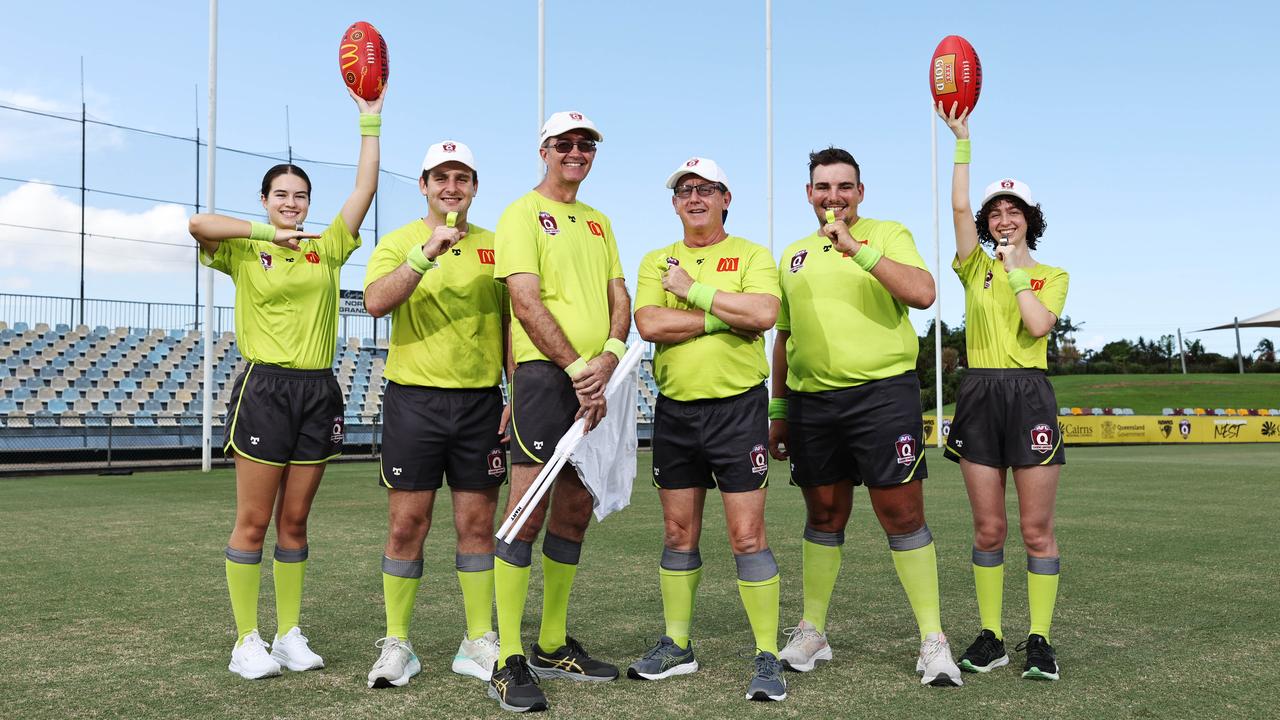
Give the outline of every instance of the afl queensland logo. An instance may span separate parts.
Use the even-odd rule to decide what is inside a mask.
[[[807,256],[807,250],[802,249],[793,255],[790,262],[790,272],[795,273],[799,271],[804,265],[805,260]]]
[[[1031,449],[1044,455],[1053,449],[1053,429],[1049,426],[1042,423],[1033,427],[1031,431]]]
[[[749,453],[749,458],[752,466],[751,472],[755,474],[762,475],[766,473],[768,468],[767,457],[767,452],[765,446],[761,444],[756,444]]]
[[[897,463],[901,465],[907,465],[916,461],[916,443],[914,437],[908,433],[900,436],[895,442],[895,448],[897,459]]]
[[[500,448],[494,448],[489,453],[487,459],[488,470],[487,471],[488,475],[494,477],[500,477],[505,476],[506,472],[505,461],[505,456],[503,452]]]
[[[547,212],[543,211],[539,213],[539,221],[545,233],[551,236],[556,236],[559,232],[558,225],[554,216]]]

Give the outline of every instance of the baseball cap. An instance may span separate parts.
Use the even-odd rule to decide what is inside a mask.
[[[1015,179],[1005,178],[987,185],[981,205],[985,206],[992,198],[1002,195],[1011,195],[1019,198],[1031,206],[1036,205],[1029,186]]]
[[[729,183],[725,173],[714,160],[700,157],[691,157],[667,177],[666,185],[667,189],[674,189],[680,178],[687,174],[693,174],[712,182],[717,182],[727,187]]]
[[[445,162],[454,161],[462,163],[474,171],[477,171],[474,156],[469,147],[459,141],[445,140],[430,146],[424,158],[422,167],[423,171],[428,171]]]
[[[593,135],[596,141],[603,141],[603,137],[592,121],[580,112],[574,111],[561,111],[553,114],[548,118],[542,127],[540,135],[540,143],[544,143],[549,138],[554,137],[574,129],[584,130]]]

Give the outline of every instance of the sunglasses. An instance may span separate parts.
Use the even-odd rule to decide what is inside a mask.
[[[568,154],[575,146],[580,152],[589,154],[595,152],[597,148],[596,142],[591,140],[582,140],[574,141],[566,139],[561,139],[551,143],[547,143],[544,147],[553,148],[558,154]]]
[[[719,183],[703,183],[705,184],[691,185],[685,184],[674,188],[674,193],[676,197],[683,199],[687,199],[695,192],[701,197],[709,197],[718,191],[723,193],[723,186]]]

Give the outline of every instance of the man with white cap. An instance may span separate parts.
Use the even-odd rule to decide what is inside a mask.
[[[503,211],[496,233],[496,277],[506,282],[512,305],[512,350],[516,366],[511,387],[513,469],[508,512],[532,484],[562,436],[580,416],[591,429],[606,415],[604,389],[625,350],[630,326],[630,302],[609,217],[577,199],[580,187],[592,168],[601,134],[584,114],[572,111],[554,113],[542,127],[540,154],[547,167],[543,181]],[[534,676],[600,682],[616,679],[618,668],[590,657],[579,642],[567,634],[568,601],[592,509],[592,497],[568,464],[555,480],[548,511],[546,500],[528,511],[527,520],[514,542],[497,544],[495,566],[495,585],[501,649],[488,692],[506,711],[546,710],[548,704]],[[520,633],[532,561],[532,545],[546,519],[547,533],[542,546],[543,606],[539,637],[526,659]]]
[[[488,681],[499,643],[492,625],[494,540],[492,531],[499,489],[506,479],[505,432],[508,415],[499,386],[503,373],[508,320],[505,287],[494,279],[494,233],[467,221],[478,184],[475,158],[466,144],[448,140],[431,145],[425,157],[418,187],[427,200],[428,214],[384,236],[370,258],[365,281],[365,306],[373,316],[393,315],[387,366],[380,484],[388,489],[390,527],[382,563],[387,630],[379,645],[381,654],[368,677],[369,687],[404,686],[421,668],[407,634],[423,566],[423,543],[430,528],[434,498],[445,476],[451,489],[457,538],[456,568],[463,595],[467,629],[451,669]]]
[[[777,272],[768,249],[726,232],[724,224],[732,198],[727,177],[715,161],[697,156],[682,163],[668,178],[665,186],[673,191],[672,205],[683,226],[683,238],[649,253],[640,264],[635,316],[641,337],[655,343],[654,375],[659,387],[653,433],[653,481],[660,495],[665,523],[664,544],[659,570],[666,634],[627,670],[630,678],[657,680],[698,670],[689,637],[695,594],[701,578],[700,535],[707,490],[718,488],[723,501],[730,544],[737,566],[739,592],[753,633],[756,652],[747,700],[784,700],[787,689],[778,657],[779,572],[765,535],[764,513],[768,479],[767,362],[763,334],[775,324],[780,300]]]
[[[770,449],[775,458],[791,460],[791,481],[803,493],[808,514],[802,542],[804,611],[780,657],[790,670],[805,672],[833,658],[826,632],[827,611],[840,567],[844,532],[852,511],[854,486],[863,485],[887,539],[895,569],[917,621],[920,643],[916,670],[928,686],[958,686],[963,683],[941,626],[935,544],[924,516],[923,481],[928,475],[923,450],[923,425],[916,365],[919,342],[909,319],[909,308],[925,309],[935,301],[935,285],[908,229],[898,223],[859,216],[865,190],[857,162],[847,150],[832,147],[810,154],[810,181],[805,191],[818,224],[815,232],[785,248],[779,269],[783,300],[773,354],[773,398],[770,402]]]

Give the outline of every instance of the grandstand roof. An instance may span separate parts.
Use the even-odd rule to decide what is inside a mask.
[[[1256,316],[1239,321],[1238,326],[1242,328],[1253,327],[1280,327],[1280,307],[1273,310]],[[1232,321],[1224,324],[1195,331],[1193,332],[1200,332],[1223,329],[1232,329],[1236,327],[1236,322]]]

